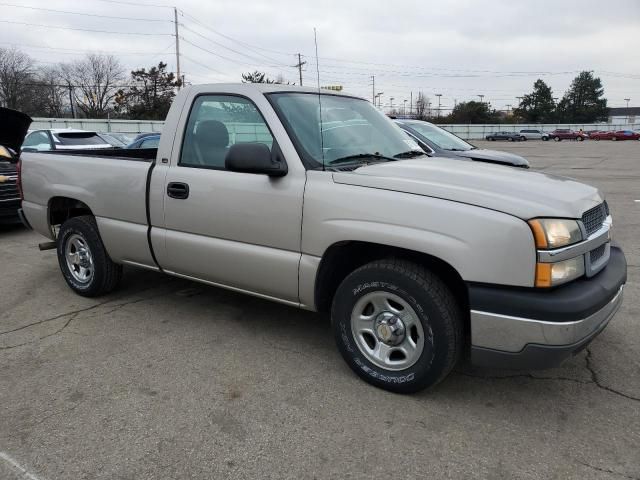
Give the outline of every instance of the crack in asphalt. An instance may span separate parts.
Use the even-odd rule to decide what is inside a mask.
[[[13,345],[0,347],[0,351],[7,350],[31,344],[36,343],[46,338],[57,335],[64,331],[79,314],[96,309],[116,300],[111,299],[96,304],[92,306],[84,308],[61,314],[10,330],[2,332],[0,332],[0,336],[22,330],[27,328],[63,318],[69,317],[62,327],[54,332],[30,341]],[[126,306],[138,303],[165,295],[165,291],[158,294],[129,301],[114,305],[114,308],[103,313],[106,315],[110,314]],[[141,290],[136,293],[141,293],[158,287],[156,286]],[[172,282],[171,280],[161,285],[164,286]]]
[[[0,336],[22,330],[45,323],[63,318],[68,316],[86,312],[98,308],[111,302],[117,301],[119,299],[109,299],[87,307],[63,313],[28,324],[9,330],[0,332]],[[175,279],[170,279],[170,280],[159,285],[146,288],[136,292],[131,292],[134,294],[138,294],[156,288],[170,284]],[[130,302],[126,302],[117,306],[121,307],[130,303],[136,303],[147,298],[154,298],[152,297],[145,297],[144,299],[140,299]]]
[[[599,472],[607,473],[623,477],[632,480],[640,480],[640,477],[631,476],[624,473],[619,472],[612,470],[595,466],[579,460],[575,460],[580,464]]]
[[[586,369],[590,372],[591,376],[591,381],[600,388],[604,390],[608,391],[621,396],[628,399],[640,402],[640,397],[637,397],[621,392],[603,384],[599,379],[595,370],[591,362],[591,358],[592,354],[591,350],[587,346],[586,351],[587,353],[585,358],[586,362]]]
[[[640,397],[636,397],[626,393],[617,390],[602,383],[597,376],[591,364],[591,352],[587,347],[586,367],[590,374],[591,380],[583,380],[569,377],[557,376],[534,376],[532,373],[508,375],[497,375],[493,376],[487,375],[479,375],[457,370],[454,372],[460,375],[474,378],[478,378],[488,380],[500,380],[520,378],[535,380],[549,380],[564,381],[587,385],[594,385],[598,388],[629,400],[640,402]]]

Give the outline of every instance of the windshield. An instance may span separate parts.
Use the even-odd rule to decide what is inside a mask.
[[[445,150],[466,151],[476,148],[474,146],[468,143],[451,133],[437,126],[426,123],[407,123],[406,125],[420,134],[440,148]]]
[[[268,95],[278,115],[285,125],[300,155],[308,168],[316,168],[329,165],[333,162],[340,159],[361,163],[373,160],[378,161],[385,161],[396,158],[407,158],[407,152],[414,151],[422,153],[416,142],[406,137],[402,130],[365,100],[337,95],[305,93],[292,93],[274,93]],[[322,131],[320,127],[320,97],[322,112]]]

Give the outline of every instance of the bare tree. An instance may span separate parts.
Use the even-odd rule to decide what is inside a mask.
[[[60,66],[48,66],[38,69],[37,78],[34,90],[34,94],[33,104],[36,115],[48,117],[63,117],[68,106],[67,95],[67,89],[62,85],[63,81],[63,75]]]
[[[417,98],[415,106],[415,114],[417,119],[424,120],[429,116],[428,107],[428,98],[423,92],[419,92]]]
[[[29,103],[34,71],[34,64],[32,59],[26,54],[14,48],[0,48],[0,102],[5,106],[9,108],[23,111],[28,110],[28,103]]]
[[[105,118],[111,109],[113,100],[121,86],[120,84],[124,78],[124,71],[118,60],[114,56],[106,55],[89,54],[84,59],[62,66],[62,72],[65,83],[73,88],[74,103],[87,118]]]

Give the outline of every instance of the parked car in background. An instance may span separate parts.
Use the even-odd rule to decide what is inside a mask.
[[[630,130],[622,130],[618,131],[601,131],[590,134],[589,138],[597,141],[602,140],[622,141],[627,140],[640,140],[640,133],[635,132]]]
[[[134,141],[136,140],[137,134],[133,133],[110,132],[107,132],[109,136],[114,138],[119,141],[124,145],[128,145]]]
[[[136,141],[148,136],[159,135],[160,135],[160,132],[144,132],[136,135],[134,139],[129,143],[131,143],[134,141]]]
[[[587,134],[583,132],[577,132],[570,129],[557,129],[549,133],[549,138],[555,141],[567,140],[568,139],[573,140],[582,141],[589,138]]]
[[[520,136],[522,140],[541,140],[545,141],[549,140],[549,134],[541,130],[535,129],[524,129],[519,131]]]
[[[28,128],[31,123],[31,118],[18,111],[0,107],[0,117],[2,121],[2,127],[0,131],[0,223],[20,223],[18,214],[21,203],[20,193],[18,189],[18,173],[17,162],[22,138],[27,134]]]
[[[157,148],[159,144],[160,138],[160,134],[154,134],[150,135],[147,135],[129,144],[126,148],[130,149],[153,148]]]
[[[445,157],[506,165],[525,168],[529,168],[529,163],[525,158],[511,153],[492,150],[480,149],[446,130],[428,122],[417,120],[396,120],[397,124],[414,140],[427,155],[437,157]]]
[[[114,148],[111,144],[100,136],[98,132],[72,129],[42,129],[32,131],[26,136],[22,145],[22,150],[33,151],[68,150],[93,149],[103,149]]]
[[[503,131],[499,132],[495,132],[488,134],[485,138],[490,141],[502,140],[515,141],[521,141],[521,137],[519,133]]]
[[[125,148],[128,144],[123,142],[114,136],[110,133],[98,133],[99,136],[108,143],[115,148]]]

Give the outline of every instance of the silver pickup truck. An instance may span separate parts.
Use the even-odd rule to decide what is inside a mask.
[[[180,91],[169,112],[157,150],[22,154],[21,163],[22,214],[26,224],[55,242],[61,271],[68,285],[81,296],[105,295],[116,287],[127,264],[246,293],[304,309],[330,312],[337,346],[349,366],[366,381],[394,392],[413,392],[440,382],[465,352],[476,365],[521,368],[551,367],[585,346],[604,329],[621,304],[627,265],[622,251],[611,244],[611,218],[604,198],[597,189],[569,179],[521,169],[427,157],[399,128],[364,99],[286,85],[197,85]]]

